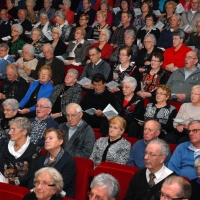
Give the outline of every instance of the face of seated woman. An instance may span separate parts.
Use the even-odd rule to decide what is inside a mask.
[[[73,86],[77,81],[76,77],[75,79],[75,74],[71,72],[68,72],[65,77],[65,80],[64,81],[66,86]]]
[[[158,88],[156,92],[156,102],[158,103],[162,103],[166,102],[169,97],[168,95],[167,97],[167,93],[166,90],[164,90],[160,88]]]
[[[192,104],[196,104],[194,105],[199,104],[200,104],[200,88],[195,88],[191,90],[191,100]]]
[[[40,16],[40,19],[41,25],[45,25],[47,23],[48,19],[46,16]]]
[[[3,107],[4,111],[4,115],[6,119],[8,119],[12,118],[16,115],[18,111],[17,110],[13,110],[11,106],[12,105],[4,105]]]
[[[155,70],[157,69],[161,69],[160,68],[163,62],[160,61],[159,58],[158,58],[154,56],[152,56],[151,63],[151,68]]]
[[[51,78],[50,77],[49,71],[45,69],[41,70],[39,77],[40,82],[41,84],[45,84],[49,81],[50,81]]]
[[[109,136],[111,141],[115,141],[115,140],[119,139],[124,132],[125,131],[121,129],[120,121],[119,123],[118,121],[115,123],[111,123],[109,126]]]
[[[132,87],[130,82],[126,82],[122,84],[122,91],[125,97],[126,96],[131,96],[129,95],[134,94],[135,87]]]
[[[33,31],[31,35],[32,40],[35,42],[36,42],[42,37],[40,36],[38,31]]]
[[[83,36],[81,30],[77,29],[79,30],[76,30],[74,36],[75,40],[79,41],[83,39]]]

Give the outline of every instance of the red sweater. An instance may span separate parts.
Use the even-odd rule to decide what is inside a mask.
[[[69,24],[73,24],[74,22],[74,11],[71,11],[70,9],[65,13],[66,15],[66,19]],[[55,24],[56,22],[55,15],[52,20],[52,23]]]
[[[191,48],[186,46],[187,45],[182,44],[182,45],[176,52],[173,46],[172,47],[165,50],[164,53],[164,61],[162,67],[164,68],[169,64],[174,63],[175,66],[179,68],[180,68],[184,67],[185,61],[185,57],[187,52],[191,51]]]
[[[97,0],[93,8],[96,12],[99,10],[100,4],[102,0]],[[114,7],[114,3],[113,0],[108,0],[108,2],[109,6]]]

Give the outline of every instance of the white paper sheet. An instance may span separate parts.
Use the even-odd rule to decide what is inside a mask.
[[[164,26],[164,24],[160,21],[158,21],[155,25],[155,27],[159,29],[160,31]]]
[[[158,16],[162,15],[161,14],[160,10],[153,10],[153,13]]]
[[[176,119],[175,117],[174,122],[179,124],[184,125],[186,124],[185,120],[181,119]]]
[[[109,119],[113,118],[113,117],[118,115],[118,113],[111,104],[108,104],[106,108],[104,109],[102,113]]]
[[[61,56],[56,56],[56,57],[65,63],[67,60],[66,60]]]
[[[85,112],[91,115],[94,115],[96,110],[95,108],[91,108],[84,111]]]
[[[91,80],[86,77],[82,78],[80,81],[76,82],[81,85],[84,85],[91,84]]]
[[[106,84],[107,87],[111,89],[114,88],[118,87],[120,84],[118,84],[118,83],[114,81],[110,81],[110,82]]]
[[[181,3],[179,3],[176,8],[175,14],[176,13],[178,13],[179,14],[184,12],[184,8]]]
[[[117,12],[121,11],[120,10],[120,7],[115,7],[117,8],[113,8],[113,12],[115,13],[116,16]]]
[[[11,39],[11,36],[7,36],[2,38],[0,38],[4,41],[9,41],[7,40]]]
[[[134,9],[135,15],[138,15],[136,16],[141,15],[142,15],[141,9],[140,8],[136,8]]]

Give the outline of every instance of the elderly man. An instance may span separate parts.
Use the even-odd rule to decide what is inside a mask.
[[[145,164],[146,168],[139,171],[134,175],[130,183],[128,190],[124,199],[125,200],[133,200],[144,199],[149,200],[153,199],[155,200],[159,199],[159,192],[161,188],[162,184],[167,177],[173,175],[174,173],[164,165],[164,162],[169,153],[169,148],[168,144],[164,141],[160,139],[157,139],[150,141],[146,148],[144,152],[144,156]]]
[[[160,200],[173,199],[180,199],[189,200],[191,195],[192,189],[192,188],[189,182],[184,178],[179,176],[174,175],[165,179],[165,180],[162,186],[160,196]]]
[[[168,81],[166,85],[167,85],[171,88],[172,94],[172,100],[175,100],[183,102],[189,102],[190,100],[190,96],[191,88],[195,85],[196,85],[200,84],[200,69],[196,67],[197,61],[198,63],[197,53],[193,51],[190,51],[186,54],[185,59],[185,67],[180,69],[178,69],[174,72],[173,72]]]
[[[50,100],[46,98],[42,98],[37,102],[36,107],[36,117],[30,119],[32,125],[32,129],[30,133],[29,134],[32,142],[38,146],[42,148],[44,148],[44,139],[43,135],[46,130],[53,127],[56,128],[58,128],[58,123],[52,119],[50,115],[51,111],[52,105]]]
[[[86,122],[82,120],[83,112],[82,114],[82,109],[78,104],[74,103],[71,103],[66,106],[66,113],[67,123],[62,123],[59,127],[59,129],[63,130],[66,135],[66,139],[65,150],[73,156],[75,156],[89,158],[92,152],[95,141],[95,138],[94,133],[92,129]]]
[[[158,46],[156,47],[161,47],[165,49],[172,47],[173,44],[172,39],[172,34],[174,30],[179,28],[179,26],[181,19],[179,14],[173,14],[171,18],[170,19],[170,28],[164,29],[161,33],[156,45]]]
[[[109,64],[102,59],[101,58],[101,51],[98,47],[94,46],[89,49],[89,55],[91,62],[85,66],[81,76],[80,79],[86,77],[90,79],[92,79],[93,75],[97,73],[99,73],[103,74],[106,80],[108,79],[111,69]],[[84,85],[84,87],[89,88],[93,87],[92,86],[91,84],[87,85]]]
[[[35,79],[38,79],[38,72],[41,67],[45,65],[47,65],[51,67],[52,72],[52,76],[51,83],[55,85],[63,83],[64,75],[64,63],[59,59],[55,57],[54,56],[54,49],[51,44],[48,43],[43,45],[43,49],[42,49],[44,56],[43,58],[39,59],[38,63],[36,67],[36,70],[31,70],[30,76]]]
[[[160,134],[161,128],[161,127],[160,123],[153,119],[146,121],[144,125],[143,139],[139,140],[133,145],[128,163],[126,165],[135,166],[141,169],[145,168],[144,158],[144,154],[143,154],[146,147],[149,143],[152,139],[153,140],[157,139]],[[171,155],[170,151],[165,160],[165,164],[167,165],[171,156]]]
[[[194,31],[197,31],[196,26],[197,19],[199,19],[200,17],[199,4],[200,6],[199,2],[200,2],[199,0],[191,0],[191,9],[185,12],[184,11],[182,15],[181,16],[181,22],[179,27],[184,30],[185,26],[190,25],[191,29],[186,30],[187,33],[190,33]]]
[[[9,50],[9,46],[5,43],[1,43],[3,44],[0,44],[0,79],[5,79],[6,77],[6,68],[9,63],[11,63],[15,62],[14,58],[8,54]]]
[[[200,121],[196,120],[192,121],[191,121],[188,126],[188,130],[190,141],[182,143],[183,144],[178,145],[171,158],[168,164],[168,167],[179,175],[188,177],[189,179],[193,179],[197,177],[195,168],[194,167],[194,163],[196,159],[200,157]]]
[[[32,25],[30,21],[26,19],[27,13],[28,12],[24,9],[20,9],[18,12],[18,18],[20,19],[17,19],[18,24],[22,24],[21,25],[23,28],[24,32],[28,31],[29,33],[32,29]]]

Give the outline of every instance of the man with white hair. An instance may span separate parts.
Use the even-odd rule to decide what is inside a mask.
[[[66,140],[65,149],[70,155],[75,156],[89,158],[92,152],[95,141],[95,138],[94,133],[91,127],[84,121],[82,119],[83,114],[82,109],[78,104],[74,103],[71,103],[66,106],[66,113],[67,123],[62,123],[59,127],[66,135]]]

